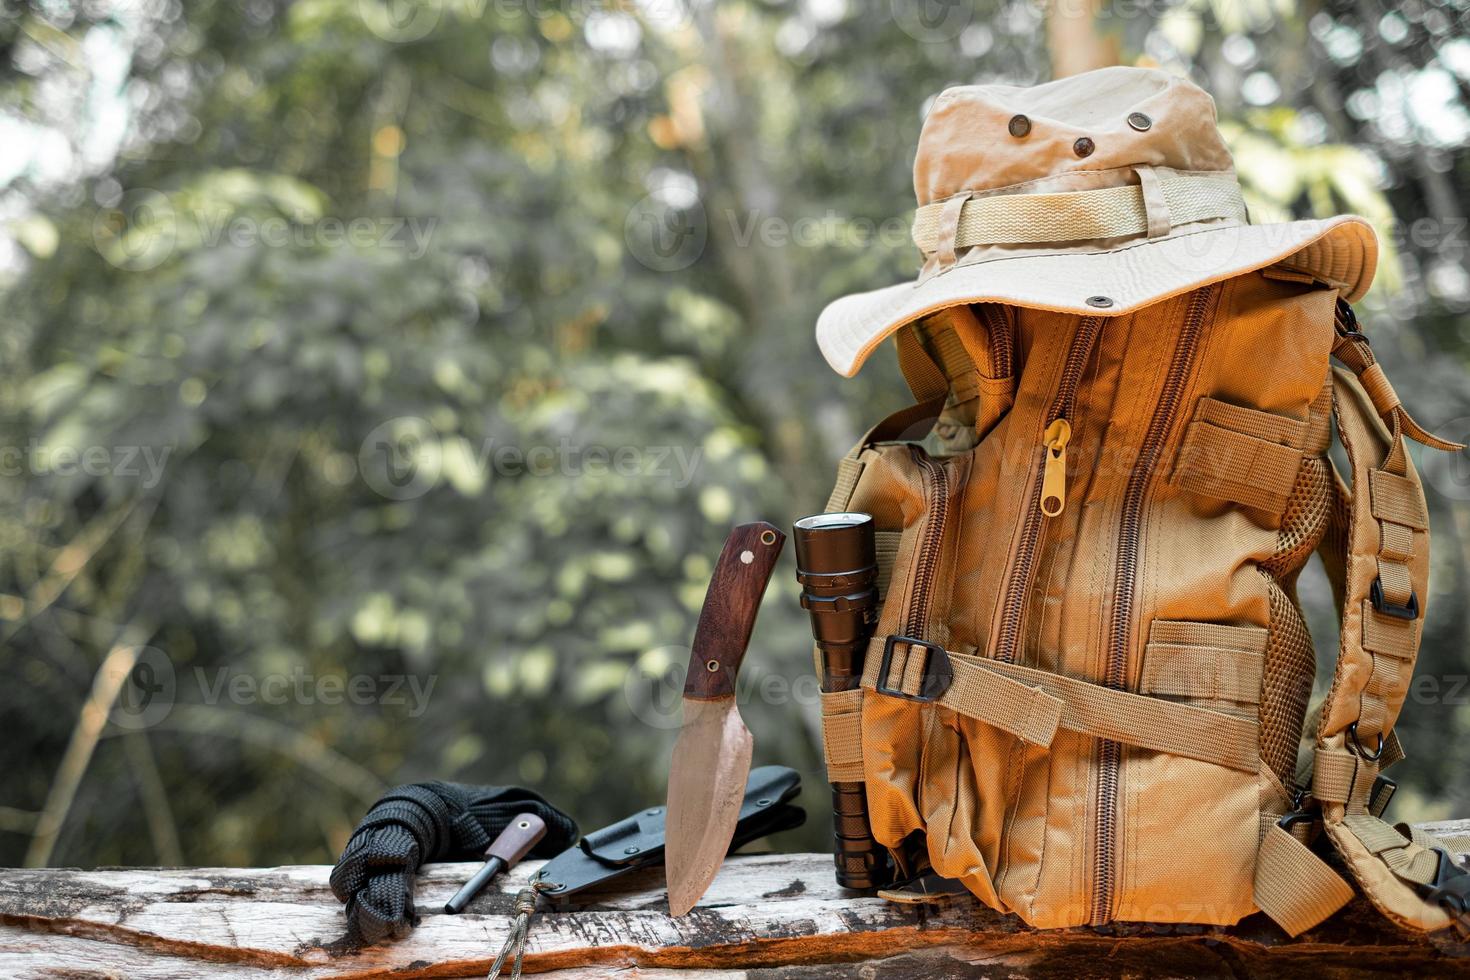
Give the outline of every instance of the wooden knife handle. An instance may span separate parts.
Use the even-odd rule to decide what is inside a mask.
[[[521,813],[514,817],[501,834],[491,843],[486,852],[486,857],[498,857],[504,862],[507,869],[515,866],[541,839],[545,834],[547,829],[543,819],[532,813]]]
[[[714,700],[734,695],[737,675],[751,637],[762,597],[784,544],[785,534],[769,523],[757,522],[736,527],[727,539],[713,574],[695,632],[684,692],[684,697],[699,700]]]

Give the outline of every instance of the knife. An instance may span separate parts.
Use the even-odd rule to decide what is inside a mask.
[[[667,799],[665,865],[671,915],[685,915],[708,889],[728,850],[739,815],[752,757],[753,740],[740,715],[736,701],[736,679],[750,639],[762,597],[786,537],[770,523],[758,522],[735,527],[726,541],[713,574],[695,632],[683,696],[683,723],[672,754]]]

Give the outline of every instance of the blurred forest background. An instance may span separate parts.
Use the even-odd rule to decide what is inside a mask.
[[[761,517],[784,524],[824,503],[835,461],[870,422],[908,398],[890,354],[848,383],[825,368],[810,333],[819,308],[836,295],[910,278],[918,258],[907,237],[913,147],[927,101],[946,85],[991,80],[1030,83],[1108,63],[1157,65],[1192,76],[1215,94],[1257,221],[1353,210],[1371,217],[1392,247],[1361,318],[1419,420],[1453,438],[1470,432],[1470,230],[1470,20],[1466,0],[980,0],[109,0],[37,0],[0,6],[0,652],[9,682],[0,687],[0,863],[256,865],[332,861],[357,818],[385,786],[425,778],[535,785],[592,828],[661,797],[677,694],[667,670],[683,663],[712,559],[731,523]],[[1425,458],[1436,542],[1435,591],[1418,684],[1405,712],[1399,819],[1470,814],[1470,481],[1457,460]],[[757,628],[744,714],[757,737],[757,760],[800,767],[814,820],[786,846],[827,846],[808,635],[787,552]],[[1325,663],[1334,647],[1326,586],[1314,579],[1305,591]]]

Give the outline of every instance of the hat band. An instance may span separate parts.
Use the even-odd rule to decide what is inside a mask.
[[[1166,217],[1166,228],[1203,220],[1224,218],[1246,223],[1246,209],[1235,179],[1197,176],[1154,177],[1151,171],[1147,183],[1158,182],[1155,194],[1142,184],[1085,191],[1039,194],[1010,194],[968,199],[963,204],[955,227],[953,248],[981,245],[1101,240],[1151,234],[1149,202],[1154,204],[1152,232],[1158,231],[1160,210]],[[942,244],[946,200],[917,209],[912,230],[913,241],[927,255],[937,252]]]

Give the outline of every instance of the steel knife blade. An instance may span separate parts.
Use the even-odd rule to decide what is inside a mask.
[[[740,715],[736,699],[736,681],[755,623],[760,603],[786,537],[770,523],[758,522],[736,527],[728,537],[715,568],[696,628],[683,697],[683,721],[671,759],[667,801],[665,865],[671,915],[687,914],[713,881],[727,852],[737,822],[752,758],[753,740]]]

